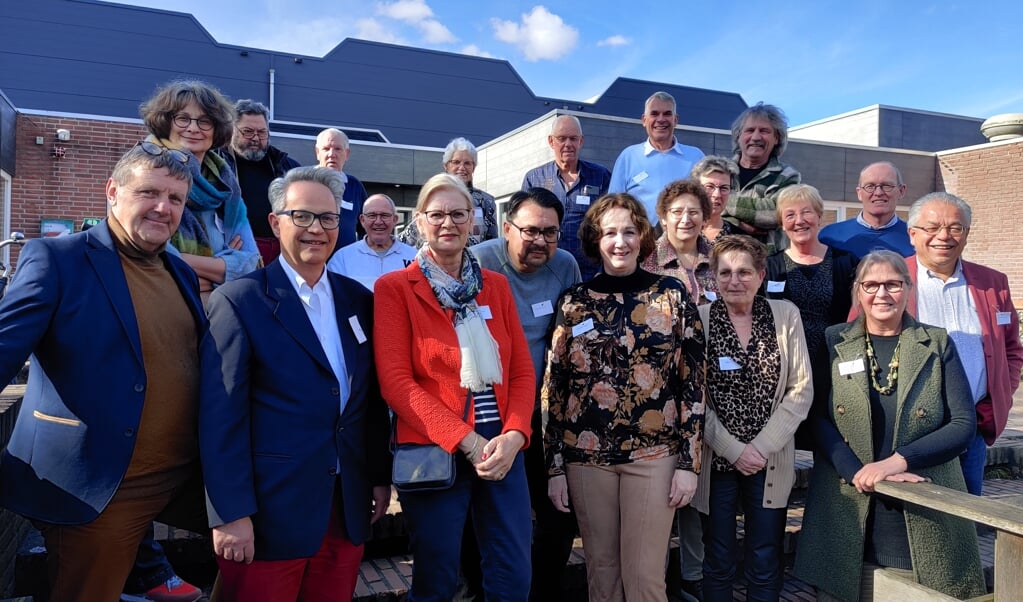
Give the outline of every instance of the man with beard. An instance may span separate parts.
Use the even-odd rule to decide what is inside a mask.
[[[555,312],[555,306],[562,291],[581,280],[578,266],[572,255],[557,246],[562,233],[559,226],[564,217],[564,207],[556,195],[545,188],[536,187],[513,193],[508,202],[502,238],[485,241],[470,248],[482,267],[500,273],[508,279],[528,343],[536,374],[538,392],[545,365],[545,356],[549,340],[548,334]],[[531,501],[536,520],[532,545],[532,573],[531,600],[556,599],[561,591],[561,577],[571,552],[576,530],[575,514],[557,511],[547,495],[547,474],[542,445],[532,445],[525,450],[526,471]],[[463,569],[472,590],[473,573],[478,572],[479,553],[468,550],[463,541]],[[532,423],[533,433],[542,433],[539,398],[537,394]],[[477,567],[465,566],[474,561]]]
[[[269,144],[268,108],[261,103],[248,99],[242,99],[235,103],[236,122],[230,146],[219,151],[237,175],[247,210],[248,220],[264,263],[266,266],[281,253],[279,243],[270,228],[267,216],[271,213],[267,190],[271,181],[284,175],[288,170],[299,166],[298,162],[291,158],[283,151]]]
[[[732,135],[734,159],[739,165],[739,189],[731,194],[723,214],[726,219],[768,245],[770,253],[787,247],[787,239],[780,229],[776,206],[778,194],[784,187],[799,183],[801,179],[799,172],[791,166],[781,163],[779,159],[787,147],[787,121],[783,112],[775,106],[760,102],[741,113],[732,125]]]
[[[366,234],[362,239],[339,249],[332,257],[326,266],[328,270],[351,278],[358,281],[372,292],[376,280],[385,273],[405,268],[415,259],[416,249],[396,239],[394,232],[398,218],[395,204],[391,198],[383,194],[375,194],[366,199],[359,221]]]

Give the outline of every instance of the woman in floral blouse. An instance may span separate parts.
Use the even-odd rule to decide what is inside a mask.
[[[548,494],[556,508],[566,512],[570,503],[576,511],[586,553],[590,600],[666,600],[664,562],[674,510],[691,502],[700,469],[701,435],[703,419],[703,335],[697,312],[680,280],[652,274],[638,267],[654,248],[653,230],[640,202],[625,193],[602,196],[588,211],[579,230],[584,252],[602,262],[603,272],[590,281],[569,288],[560,298],[541,398],[548,416],[545,443],[549,474]]]

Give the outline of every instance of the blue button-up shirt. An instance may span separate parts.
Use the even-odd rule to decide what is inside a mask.
[[[561,225],[562,236],[558,246],[573,255],[578,263],[583,280],[591,279],[600,268],[600,263],[586,256],[582,249],[578,233],[583,217],[591,204],[608,191],[612,174],[604,167],[595,163],[579,160],[579,178],[567,191],[557,164],[553,161],[529,171],[524,178],[522,186],[523,191],[533,187],[545,188],[555,194],[562,202],[565,208],[565,215]]]

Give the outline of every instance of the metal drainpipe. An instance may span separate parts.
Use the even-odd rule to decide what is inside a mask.
[[[275,69],[271,68],[269,71],[269,115],[270,121],[274,121],[275,109]]]

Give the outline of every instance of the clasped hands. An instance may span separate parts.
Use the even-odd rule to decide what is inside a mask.
[[[475,468],[480,478],[494,481],[503,479],[510,469],[519,451],[525,443],[525,437],[521,432],[513,430],[497,436],[489,440],[475,432],[471,432],[459,443],[459,448],[468,460]]]

